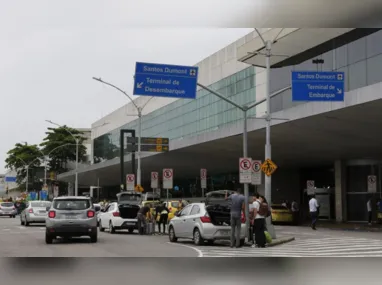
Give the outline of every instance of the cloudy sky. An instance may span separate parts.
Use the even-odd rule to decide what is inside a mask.
[[[126,98],[113,90],[91,79],[94,76],[114,83],[131,94],[133,88],[132,81],[136,61],[164,63],[184,65],[192,65],[251,31],[253,29],[230,29],[206,27],[188,28],[184,25],[176,28],[176,20],[161,25],[160,17],[148,24],[145,18],[150,19],[151,14],[159,11],[164,18],[166,11],[161,11],[159,6],[132,7],[127,1],[63,1],[58,5],[59,1],[1,1],[0,17],[0,120],[0,173],[4,172],[6,153],[16,142],[26,141],[30,144],[40,143],[49,124],[45,122],[46,119],[73,127],[88,127],[95,121],[126,103]]]

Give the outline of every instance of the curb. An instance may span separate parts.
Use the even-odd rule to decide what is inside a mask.
[[[290,237],[288,238],[283,238],[279,240],[273,242],[269,244],[267,244],[267,247],[271,247],[287,243],[295,240],[295,237]]]

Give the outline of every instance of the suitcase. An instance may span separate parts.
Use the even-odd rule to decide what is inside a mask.
[[[146,225],[145,232],[146,235],[153,235],[154,233],[154,224],[150,222],[149,221]]]

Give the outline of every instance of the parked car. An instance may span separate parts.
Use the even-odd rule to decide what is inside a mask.
[[[0,205],[0,216],[9,216],[11,218],[15,218],[18,213],[16,207],[15,207],[13,202],[1,202]]]
[[[293,212],[289,209],[286,207],[282,205],[272,205],[271,207],[271,211],[272,223],[275,224],[290,224],[294,223],[294,219]]]
[[[20,224],[23,225],[28,226],[32,223],[45,223],[46,218],[47,216],[47,212],[46,208],[51,206],[51,202],[49,201],[31,201],[27,203],[26,208],[21,211],[20,216]]]
[[[47,244],[50,244],[58,237],[68,238],[73,237],[89,236],[92,243],[96,243],[98,239],[97,220],[96,214],[90,198],[89,197],[75,196],[61,196],[53,199],[51,206],[46,208],[48,215],[46,219],[46,227],[45,240]]]
[[[107,227],[111,234],[115,233],[116,230],[120,230],[127,229],[131,234],[138,226],[137,214],[140,208],[141,198],[141,194],[133,191],[128,191],[117,194],[118,202],[113,202],[100,214],[99,219],[99,227],[100,231],[104,231]]]
[[[229,240],[231,232],[230,221],[230,208],[224,205],[215,204],[211,205],[204,203],[193,203],[188,205],[179,212],[176,215],[169,223],[169,236],[170,242],[177,242],[178,238],[192,239],[196,245],[202,245],[205,241],[211,244],[217,240]],[[241,230],[241,245],[244,245],[246,233],[245,230],[244,216],[243,215]]]

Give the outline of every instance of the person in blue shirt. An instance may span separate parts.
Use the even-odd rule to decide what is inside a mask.
[[[245,198],[241,193],[241,189],[237,189],[235,193],[228,196],[228,190],[226,193],[225,199],[231,201],[231,207],[230,211],[231,219],[231,236],[230,240],[231,244],[231,248],[233,248],[236,243],[236,248],[240,248],[241,247],[240,243],[241,231],[241,218],[242,212],[245,213],[244,208],[245,210]],[[245,220],[245,215],[244,218]]]

